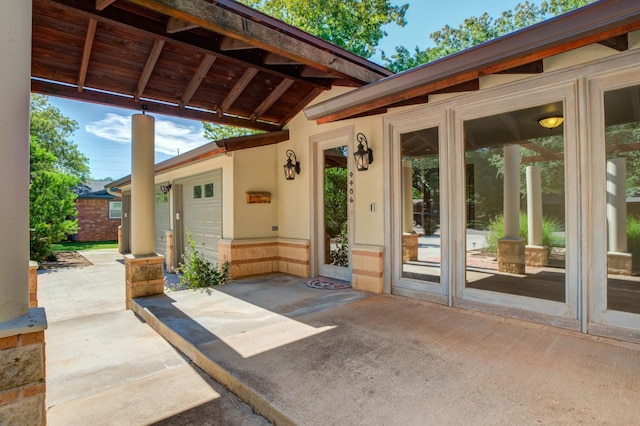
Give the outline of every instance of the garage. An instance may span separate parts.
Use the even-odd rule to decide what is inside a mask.
[[[182,186],[183,236],[184,245],[187,246],[187,233],[189,233],[194,241],[197,250],[208,260],[212,262],[218,262],[218,242],[222,237],[222,172],[220,168],[209,173],[186,181],[180,182]]]

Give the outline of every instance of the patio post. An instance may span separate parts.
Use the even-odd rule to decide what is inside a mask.
[[[130,216],[131,254],[125,255],[126,297],[126,309],[131,308],[133,298],[161,294],[164,290],[163,256],[155,254],[155,226],[154,155],[154,130],[155,121],[153,117],[145,114],[133,114],[132,119],[132,162],[131,185],[131,207]]]
[[[607,210],[608,232],[608,272],[613,274],[632,275],[632,261],[631,254],[628,253],[626,227],[627,214],[626,197],[626,157],[611,158],[607,162]]]
[[[403,248],[403,262],[414,261],[418,259],[418,255],[419,235],[413,231],[413,169],[411,160],[402,160],[402,201],[403,211],[402,220],[403,238],[402,242]]]
[[[543,246],[543,239],[542,224],[543,220],[542,205],[542,195],[541,170],[539,166],[527,166],[526,171],[527,195],[528,242],[525,248],[526,260],[526,264],[530,266],[539,267],[547,265],[549,256],[548,252],[549,248]]]
[[[520,192],[520,145],[508,145],[504,147],[504,197],[503,206],[504,234],[503,238],[498,241],[498,255],[499,271],[520,274],[525,273],[525,241],[519,236]]]
[[[4,183],[1,190],[2,198],[7,204],[0,214],[0,234],[5,245],[0,261],[1,274],[0,281],[0,402],[0,424],[46,424],[45,397],[45,368],[44,331],[47,327],[46,316],[43,308],[30,308],[29,281],[29,117],[30,91],[32,12],[32,1],[7,0],[2,3],[0,46],[0,80],[2,84],[2,95],[0,101],[0,143],[2,150],[0,157],[0,175]]]

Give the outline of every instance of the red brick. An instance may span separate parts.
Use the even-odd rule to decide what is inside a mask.
[[[109,200],[105,199],[76,199],[76,207],[78,211],[78,218],[79,230],[76,236],[76,241],[94,241],[117,240],[117,228],[121,223],[121,219],[109,219]],[[116,198],[115,201],[120,201]]]
[[[18,339],[17,336],[8,336],[10,337],[6,337],[0,338],[0,350],[9,348],[16,347],[18,343]]]
[[[32,344],[43,343],[44,341],[44,331],[40,331],[34,333],[22,334],[20,338],[20,342],[21,346],[31,345]]]
[[[23,398],[26,398],[34,396],[40,394],[44,394],[46,389],[46,386],[44,382],[40,383],[36,383],[28,385],[22,387],[22,394]]]
[[[4,391],[0,391],[0,405],[5,405],[13,402],[17,400],[19,395],[18,389],[14,388],[9,390]]]

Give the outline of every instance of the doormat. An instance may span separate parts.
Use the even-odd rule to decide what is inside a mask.
[[[306,285],[311,288],[329,290],[342,289],[346,289],[351,288],[351,284],[347,282],[343,281],[336,280],[324,277],[317,277],[306,281]]]

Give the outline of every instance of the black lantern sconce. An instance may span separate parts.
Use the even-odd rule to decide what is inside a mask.
[[[295,180],[295,174],[300,174],[300,164],[297,160],[296,155],[294,151],[290,149],[286,151],[287,158],[288,156],[287,163],[283,166],[286,180]]]
[[[169,192],[171,190],[172,186],[173,185],[169,184],[167,185],[161,185],[160,188],[161,192],[165,194]]]
[[[369,164],[373,163],[373,153],[371,148],[369,148],[367,139],[363,133],[358,133],[356,136],[358,143],[357,151],[354,154],[356,165],[358,171],[364,171],[368,170]]]

